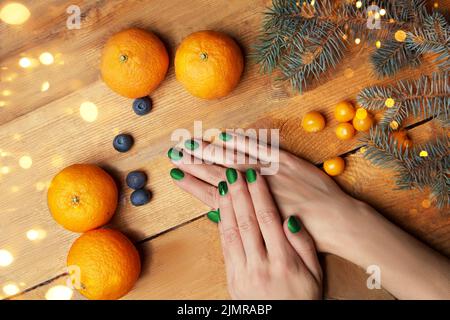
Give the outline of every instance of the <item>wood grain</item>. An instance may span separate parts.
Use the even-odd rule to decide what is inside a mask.
[[[48,1],[23,1],[31,9],[32,17],[25,26],[15,27],[0,24],[0,67],[1,77],[0,91],[11,90],[10,96],[0,98],[7,105],[0,109],[0,167],[9,167],[10,173],[0,175],[0,247],[9,250],[16,258],[10,266],[0,269],[0,286],[8,282],[21,283],[20,290],[30,288],[62,273],[68,248],[77,235],[64,230],[52,220],[46,205],[46,185],[61,168],[72,163],[88,162],[102,165],[116,178],[121,190],[120,207],[110,225],[123,231],[136,241],[156,235],[202,215],[208,208],[175,187],[168,176],[170,165],[164,154],[173,143],[169,138],[173,130],[179,128],[191,129],[195,120],[202,120],[204,128],[229,128],[244,127],[255,124],[280,128],[285,148],[315,163],[321,163],[324,159],[353,150],[358,141],[343,142],[336,139],[334,133],[333,106],[341,100],[354,100],[358,92],[364,87],[430,73],[435,67],[429,63],[416,70],[404,70],[394,78],[384,81],[377,79],[370,71],[367,50],[347,57],[327,82],[301,96],[296,95],[267,76],[260,75],[257,67],[248,61],[241,83],[229,97],[215,101],[204,101],[191,97],[175,80],[172,66],[167,78],[152,96],[155,110],[147,117],[137,117],[131,110],[131,100],[120,97],[109,90],[98,78],[98,62],[102,44],[114,32],[130,26],[139,26],[156,32],[163,38],[173,58],[175,47],[183,37],[196,30],[209,29],[224,31],[236,38],[246,53],[250,51],[261,22],[261,13],[271,1],[219,1],[205,0],[183,1],[70,1],[52,0]],[[417,192],[391,192],[392,174],[369,166],[360,156],[350,155],[347,173],[337,181],[348,191],[372,204],[393,220],[444,252],[448,254],[448,223],[435,208],[423,209],[420,204],[427,195]],[[150,254],[165,257],[154,273],[145,274],[131,297],[158,297],[158,291],[147,293],[146,286],[154,282],[161,288],[161,296],[173,294],[195,297],[194,287],[184,290],[175,281],[164,285],[164,269],[173,270],[179,263],[176,253],[155,251]],[[147,206],[136,208],[130,206],[128,199],[130,191],[123,186],[124,175],[132,169],[142,169],[149,173],[153,201]],[[300,120],[305,112],[320,110],[328,120],[328,127],[318,135],[309,135],[300,130]],[[56,63],[51,66],[38,66],[29,70],[20,69],[17,64],[21,54],[36,58],[43,50],[55,53]],[[130,132],[137,142],[129,154],[119,154],[111,147],[112,138],[119,132]],[[65,26],[65,9],[70,4],[78,4],[83,12],[82,29],[68,31]],[[93,123],[84,122],[79,114],[79,105],[87,100],[97,104],[99,115]],[[28,241],[25,233],[31,229],[43,229],[47,237],[38,241]],[[17,162],[24,154],[33,158],[32,168],[24,171]],[[190,240],[193,246],[202,241],[212,241],[213,233]],[[224,297],[224,289],[207,291],[213,297]],[[40,92],[40,84],[48,79],[51,88],[46,92]],[[195,284],[207,287],[210,275]],[[217,266],[221,256],[214,256],[213,264]],[[329,269],[340,273],[339,263],[334,270],[331,263]],[[199,275],[201,269],[195,269],[191,275]],[[174,238],[188,236],[176,234]],[[346,297],[342,292],[335,296]],[[7,80],[14,74],[13,81]]]

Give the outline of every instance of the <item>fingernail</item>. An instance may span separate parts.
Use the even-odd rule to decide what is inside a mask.
[[[213,210],[207,213],[207,215],[208,219],[215,223],[221,222],[220,221],[220,213],[219,209],[217,210]]]
[[[199,147],[199,143],[196,141],[192,139],[188,140],[186,140],[185,143],[185,147],[190,150],[194,150],[198,148]]]
[[[233,168],[227,168],[226,171],[226,176],[228,183],[233,184],[237,179],[237,171]]]
[[[168,151],[168,157],[173,160],[180,160],[183,156],[183,155],[182,151],[177,149],[171,148]]]
[[[219,139],[226,142],[227,141],[229,141],[232,137],[231,135],[225,132],[221,132],[219,136]]]
[[[173,168],[170,172],[171,177],[176,180],[182,180],[184,177],[184,172],[181,170],[177,168]]]
[[[256,181],[257,177],[256,171],[253,169],[251,168],[246,170],[246,178],[247,182],[252,183]]]
[[[221,181],[220,183],[219,181],[218,187],[219,193],[221,196],[225,196],[226,195],[228,191],[228,187],[226,182],[225,181]]]
[[[293,215],[289,217],[287,225],[289,230],[293,233],[296,233],[300,231],[302,227],[300,221],[296,216]]]

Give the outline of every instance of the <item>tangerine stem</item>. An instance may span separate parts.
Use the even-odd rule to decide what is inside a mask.
[[[208,58],[208,54],[204,52],[203,51],[200,55],[200,59],[203,60],[207,60]]]
[[[128,60],[128,56],[123,54],[121,54],[119,59],[120,59],[121,62],[124,62]]]

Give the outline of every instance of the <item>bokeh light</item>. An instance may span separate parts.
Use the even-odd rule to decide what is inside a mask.
[[[2,91],[2,95],[6,97],[11,95],[12,94],[11,90],[6,89]]]
[[[12,283],[11,283],[3,286],[3,291],[7,296],[11,296],[16,294],[20,291],[18,286],[16,284]]]
[[[27,239],[31,241],[35,241],[44,239],[47,235],[46,231],[41,229],[31,229],[27,231],[26,234]]]
[[[31,157],[29,156],[22,156],[19,160],[19,164],[21,168],[26,169],[32,168],[31,167],[33,162]]]
[[[87,121],[88,122],[93,122],[96,120],[97,120],[98,115],[98,111],[97,107],[94,103],[87,101],[85,102],[83,102],[80,106],[80,114],[83,120]]]
[[[0,251],[0,267],[6,267],[10,265],[14,260],[14,257],[8,250],[2,249]]]
[[[10,168],[8,166],[4,166],[0,168],[0,172],[1,174],[5,174],[5,175],[10,173]]]
[[[43,92],[47,91],[50,87],[50,85],[48,81],[46,81],[42,83],[41,87],[41,91]]]
[[[0,10],[0,19],[6,23],[8,24],[15,25],[19,25],[24,23],[28,20],[30,16],[30,12],[28,8],[22,4],[16,2],[12,2],[7,4]]]
[[[3,107],[7,106],[6,105],[6,102],[4,101],[0,101],[0,108]]]
[[[43,52],[39,57],[40,62],[45,65],[50,65],[54,62],[54,58],[52,54],[48,52]]]
[[[70,288],[66,286],[62,285],[57,285],[52,287],[46,292],[45,297],[48,300],[69,300],[71,299],[73,294],[73,290]]]
[[[32,66],[32,62],[31,59],[30,59],[26,57],[21,57],[23,58],[19,59],[19,66],[23,68],[28,68]]]

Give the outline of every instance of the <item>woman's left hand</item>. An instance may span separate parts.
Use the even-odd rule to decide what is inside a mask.
[[[233,299],[320,299],[322,295],[322,272],[313,240],[296,215],[291,216],[282,224],[279,213],[264,178],[253,169],[248,170],[245,177],[239,172],[232,168],[223,169],[223,175],[229,183],[222,181],[218,184],[218,188],[213,190],[217,193],[220,212],[219,228],[227,276],[229,293]],[[195,177],[178,169],[174,169],[171,173],[177,185],[183,189],[198,197],[203,188],[198,188],[202,182]]]

